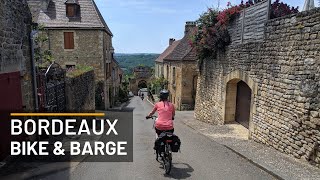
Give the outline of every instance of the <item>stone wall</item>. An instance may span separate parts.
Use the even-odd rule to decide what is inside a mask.
[[[320,160],[320,152],[319,148],[320,140],[320,120],[319,116],[320,110],[320,96],[319,92],[320,84],[320,61],[319,57],[320,43],[320,9],[268,21],[265,28],[265,38],[263,42],[250,43],[239,45],[233,45],[228,47],[225,53],[220,53],[216,59],[208,59],[204,61],[198,81],[195,114],[197,119],[214,124],[224,124],[235,120],[235,98],[237,90],[235,84],[241,80],[245,82],[250,88],[252,93],[251,98],[249,124],[250,138],[256,141],[271,146],[280,151],[293,156],[297,158],[306,160],[319,166]]]
[[[66,80],[66,110],[69,112],[94,112],[95,110],[95,81],[94,70],[90,71],[75,77],[67,77]]]
[[[29,111],[34,110],[34,100],[32,84],[31,63],[30,38],[31,27],[32,17],[26,1],[24,0],[0,0],[0,74],[5,73],[20,72],[21,76],[21,83],[22,99],[24,110]]]
[[[183,61],[182,64],[182,80],[181,89],[182,93],[181,102],[181,110],[192,110],[194,109],[196,90],[196,85],[198,72],[197,63],[196,61]]]

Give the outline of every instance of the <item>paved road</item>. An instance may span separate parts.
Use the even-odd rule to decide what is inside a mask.
[[[175,124],[175,133],[181,138],[182,144],[182,152],[173,154],[173,168],[170,176],[165,175],[161,165],[155,160],[155,156],[152,148],[155,135],[152,129],[152,121],[145,120],[144,116],[153,108],[146,100],[142,101],[140,97],[135,97],[130,102],[129,107],[134,107],[134,162],[130,163],[99,163],[85,162],[81,163],[72,171],[64,171],[51,174],[45,177],[38,177],[42,179],[66,179],[83,180],[87,179],[91,180],[110,179],[114,180],[119,179],[181,179],[199,179],[203,180],[210,179],[235,179],[239,180],[260,179],[276,179],[269,174],[228,149],[201,135],[196,133],[195,131],[181,123],[180,117],[176,117]]]

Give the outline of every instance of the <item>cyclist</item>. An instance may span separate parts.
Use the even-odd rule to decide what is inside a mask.
[[[170,102],[168,100],[169,95],[169,91],[164,89],[160,91],[160,102],[159,102],[155,104],[153,109],[146,118],[150,118],[157,110],[158,114],[158,118],[155,123],[155,129],[158,136],[164,131],[171,132],[173,133],[174,131],[174,127],[173,122],[175,114],[175,110],[174,105]]]

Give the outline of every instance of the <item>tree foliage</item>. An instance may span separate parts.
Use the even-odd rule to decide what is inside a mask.
[[[121,68],[123,68],[125,72],[125,74],[132,74],[134,68],[140,65],[151,67],[154,67],[154,61],[158,58],[159,54],[115,54],[115,58],[118,62]]]

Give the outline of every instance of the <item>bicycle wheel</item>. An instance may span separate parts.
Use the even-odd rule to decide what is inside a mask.
[[[167,157],[163,158],[165,159],[164,165],[165,169],[165,173],[168,174],[170,174],[172,166],[172,162],[171,153],[169,153]]]
[[[163,159],[164,161],[164,166],[165,172],[166,174],[170,174],[170,173],[172,166],[172,156],[171,149],[169,144],[166,144],[165,149],[165,155]]]

